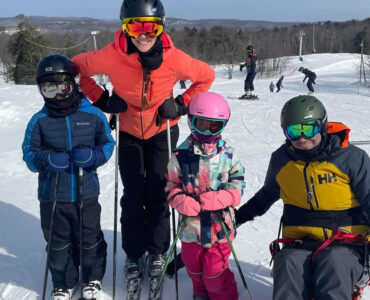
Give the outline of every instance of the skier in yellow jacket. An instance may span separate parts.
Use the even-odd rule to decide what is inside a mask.
[[[362,276],[364,268],[364,243],[367,239],[370,210],[370,159],[366,152],[348,143],[350,129],[341,123],[328,122],[325,108],[319,100],[312,96],[298,96],[288,101],[284,106],[281,113],[281,126],[287,139],[285,144],[272,154],[264,185],[251,199],[237,211],[236,220],[239,225],[262,215],[279,199],[283,199],[284,209],[281,223],[283,238],[277,241],[284,244],[283,249],[275,252],[273,276],[274,282],[273,300],[320,300],[349,300],[356,284]]]

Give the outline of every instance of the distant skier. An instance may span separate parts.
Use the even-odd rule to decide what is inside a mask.
[[[246,49],[247,56],[246,63],[240,65],[240,70],[241,72],[245,66],[247,69],[247,75],[245,80],[244,87],[245,94],[240,97],[239,99],[258,99],[257,95],[255,95],[253,82],[257,71],[256,64],[257,59],[257,55],[253,46],[254,45],[248,45]]]
[[[276,84],[277,89],[276,93],[277,93],[279,92],[282,87],[283,89],[282,81],[283,83],[284,76],[282,75],[279,79],[277,83]]]
[[[221,224],[226,224],[228,235],[231,241],[235,238],[234,207],[239,205],[245,184],[244,179],[244,168],[232,147],[222,139],[221,133],[230,118],[230,109],[225,99],[216,93],[208,92],[203,92],[194,97],[189,104],[188,123],[192,134],[178,147],[172,156],[168,165],[167,186],[169,204],[179,212],[184,225],[181,233],[182,249],[181,255],[187,272],[193,283],[193,299],[200,300],[216,299],[223,300],[238,300],[237,286],[233,273],[229,268],[228,259],[231,253],[231,249]]]
[[[111,135],[105,115],[80,93],[75,79],[78,74],[78,67],[65,56],[57,55],[50,55],[41,60],[37,66],[36,77],[39,90],[45,102],[43,108],[33,116],[27,127],[22,147],[24,160],[31,171],[39,173],[38,198],[40,202],[40,210],[41,226],[46,242],[52,241],[47,246],[50,259],[48,266],[52,276],[53,287],[52,300],[70,300],[72,296],[72,290],[81,279],[79,272],[80,227],[79,229],[80,212],[83,211],[83,261],[82,265],[83,273],[83,299],[99,299],[101,295],[101,281],[105,273],[106,265],[107,246],[100,224],[101,207],[98,201],[99,187],[97,168],[107,162],[111,155],[114,147],[114,141]],[[78,173],[80,168],[83,168],[82,182],[80,184]],[[83,209],[80,211],[80,203],[83,198]],[[82,195],[80,195],[79,186],[82,186]],[[50,228],[53,220],[54,226]]]
[[[275,92],[274,91],[275,86],[272,81],[269,86],[270,92],[271,93]]]
[[[303,80],[304,83],[307,78],[308,78],[307,86],[309,91],[308,95],[309,94],[313,94],[314,93],[314,89],[312,84],[315,84],[315,81],[317,77],[317,75],[313,72],[306,68],[301,67],[297,70],[300,72],[304,74],[305,74],[305,76]]]

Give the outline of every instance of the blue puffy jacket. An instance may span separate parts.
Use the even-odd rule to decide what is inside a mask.
[[[23,153],[23,158],[31,172],[39,172],[39,176],[38,197],[40,201],[53,201],[55,186],[56,173],[44,171],[37,163],[35,159],[37,153],[41,150],[61,150],[69,152],[76,146],[83,145],[91,147],[99,147],[103,150],[105,158],[104,163],[109,160],[112,154],[115,142],[110,133],[109,125],[105,116],[99,109],[91,105],[87,99],[83,98],[81,105],[76,111],[65,117],[55,117],[51,116],[48,108],[44,106],[40,111],[33,115],[27,127],[22,147]],[[79,193],[78,170],[71,160],[71,166],[66,170],[59,173],[59,181],[57,191],[57,201],[62,202],[74,202],[79,200]],[[99,183],[96,169],[98,166],[85,168],[82,181],[83,189],[83,199],[95,197],[99,195]]]

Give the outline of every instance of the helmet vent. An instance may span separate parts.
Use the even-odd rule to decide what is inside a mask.
[[[311,106],[308,106],[306,109],[307,112],[314,110],[314,108],[311,104]]]

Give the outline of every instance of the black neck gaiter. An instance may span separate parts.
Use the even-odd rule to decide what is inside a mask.
[[[132,42],[131,38],[126,36],[126,39],[128,44],[127,53],[130,54],[136,52],[137,52],[140,58],[140,61],[144,69],[151,70],[155,70],[159,68],[163,60],[163,43],[160,36],[157,39],[155,43],[151,49],[147,52],[144,53],[139,51]]]
[[[57,100],[45,98],[44,97],[45,105],[49,110],[52,116],[55,117],[64,117],[72,113],[78,109],[80,107],[81,103],[81,99],[78,93],[79,92],[73,92],[70,97],[69,97],[64,100]]]

